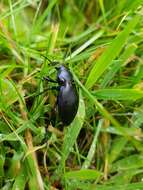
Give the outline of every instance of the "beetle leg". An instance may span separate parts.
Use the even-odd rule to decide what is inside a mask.
[[[46,88],[41,92],[40,92],[37,94],[35,95],[37,96],[42,94],[49,90],[59,90],[59,86],[53,86],[51,87]]]
[[[30,94],[30,95],[25,97],[25,99],[27,99],[33,96],[38,96],[44,93],[49,90],[59,90],[59,86],[52,86],[54,87],[49,87],[44,89],[43,91],[36,93]]]
[[[47,76],[43,77],[43,79],[47,80],[49,82],[58,83],[58,82],[54,80],[49,77],[45,77]]]
[[[44,91],[53,90],[59,90],[60,87],[58,86],[53,86],[51,87],[45,88]]]

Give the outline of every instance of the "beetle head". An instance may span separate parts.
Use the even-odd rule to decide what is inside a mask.
[[[68,81],[68,83],[72,81],[72,77],[71,73],[65,66],[61,65],[62,66],[56,67],[57,72],[58,71],[57,75],[57,79],[59,83],[65,85]]]

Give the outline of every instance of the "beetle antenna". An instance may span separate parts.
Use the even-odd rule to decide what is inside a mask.
[[[48,60],[51,64],[53,63],[50,59],[42,54],[41,55],[41,56]]]
[[[64,62],[65,62],[67,57],[70,55],[71,55],[71,45],[70,45],[64,54],[63,57]]]
[[[41,56],[48,60],[49,61],[51,65],[56,66],[54,65],[59,65],[59,62],[57,61],[52,61],[47,57],[41,54]]]

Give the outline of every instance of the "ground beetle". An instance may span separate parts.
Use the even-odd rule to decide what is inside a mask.
[[[72,75],[70,71],[65,66],[61,65],[62,66],[56,67],[57,73],[57,79],[56,81],[48,77],[43,77],[50,82],[58,83],[58,87],[53,87],[53,89],[57,89],[58,91],[57,101],[58,113],[63,125],[67,126],[68,125],[72,122],[76,115],[78,109],[79,101],[79,95]]]

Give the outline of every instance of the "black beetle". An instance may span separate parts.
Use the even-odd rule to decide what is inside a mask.
[[[63,125],[67,126],[68,125],[72,122],[76,115],[78,109],[79,101],[79,95],[72,75],[70,71],[65,66],[61,65],[62,66],[56,67],[57,73],[57,79],[56,81],[48,77],[43,77],[50,82],[58,83],[58,87],[54,87],[51,89],[57,89],[58,91],[57,101],[58,113]]]

